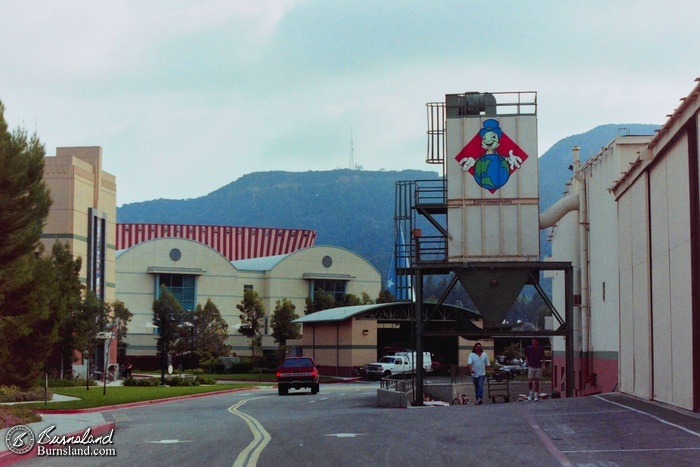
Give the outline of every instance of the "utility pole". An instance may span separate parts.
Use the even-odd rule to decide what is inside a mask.
[[[351,170],[355,170],[354,155],[353,139],[352,128],[351,129],[351,144],[349,158],[349,169]]]

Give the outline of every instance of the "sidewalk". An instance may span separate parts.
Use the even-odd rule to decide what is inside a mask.
[[[604,452],[605,457],[619,465],[647,465],[650,457],[675,459],[674,465],[697,465],[696,456],[700,449],[700,413],[689,412],[656,402],[643,400],[619,393],[609,393],[599,395],[567,399],[544,400],[539,402],[517,402],[517,397],[508,403],[485,401],[484,405],[477,407],[430,407],[417,410],[429,410],[434,420],[438,420],[442,411],[461,410],[467,413],[471,409],[485,415],[479,422],[483,433],[499,433],[499,439],[515,440],[523,436],[525,427],[529,425],[541,442],[537,447],[538,453],[543,446],[562,465],[604,465],[596,463]],[[82,435],[89,427],[93,436],[108,435],[115,426],[114,422],[107,422],[100,411],[84,412],[75,410],[74,413],[44,414],[42,421],[28,425],[36,436],[49,426],[56,425],[52,435]],[[4,467],[32,457],[31,453],[19,456],[6,449],[5,440],[8,428],[0,431],[0,466]],[[530,451],[515,443],[523,460],[527,459]],[[116,408],[104,407],[99,410],[110,411]],[[513,392],[517,394],[520,388],[513,387]],[[348,385],[357,384],[349,380]],[[53,400],[61,400],[60,395]]]
[[[115,422],[107,422],[102,413],[110,410],[130,408],[145,405],[171,403],[184,399],[188,399],[211,396],[227,392],[237,391],[240,389],[231,389],[227,390],[172,397],[165,399],[151,400],[125,404],[117,406],[107,406],[89,409],[63,410],[58,413],[41,413],[42,421],[26,425],[37,436],[48,427],[56,427],[50,432],[50,436],[82,436],[88,429],[90,434],[96,437],[109,434],[111,430],[115,429]],[[23,460],[29,459],[36,455],[36,447],[30,452],[20,456],[10,451],[6,444],[6,436],[10,428],[0,429],[0,467],[10,465]],[[48,403],[75,400],[73,397],[54,394],[52,398]],[[107,383],[107,387],[122,386],[122,380]]]

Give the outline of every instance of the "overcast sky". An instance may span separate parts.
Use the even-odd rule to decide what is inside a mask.
[[[426,102],[442,102],[447,93],[522,91],[537,91],[540,156],[560,139],[608,123],[663,123],[700,76],[700,1],[476,1],[204,0],[103,0],[0,0],[0,95],[10,127],[36,131],[51,156],[62,146],[102,146],[104,170],[117,176],[119,205],[159,198],[185,199],[203,196],[251,172],[328,170],[349,167],[352,135],[354,162],[369,170],[436,169],[425,163],[427,142]]]

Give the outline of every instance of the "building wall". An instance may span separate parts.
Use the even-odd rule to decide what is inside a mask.
[[[275,301],[288,297],[296,307],[297,314],[302,315],[306,304],[305,300],[309,295],[310,280],[316,279],[347,280],[346,293],[355,295],[359,298],[364,291],[374,300],[378,297],[381,286],[381,274],[368,261],[356,254],[343,248],[324,246],[317,246],[296,252],[283,259],[270,273],[268,285],[269,291],[266,304],[270,309],[274,309]]]
[[[57,149],[57,156],[45,157],[45,169],[44,178],[50,190],[53,202],[46,225],[42,233],[42,241],[49,253],[56,239],[69,244],[72,254],[82,258],[81,281],[87,283],[89,259],[88,254],[90,238],[89,221],[90,210],[106,220],[106,239],[105,262],[102,268],[105,279],[105,287],[103,298],[109,302],[115,299],[115,250],[116,194],[116,180],[114,176],[102,170],[102,147],[65,147]]]
[[[692,406],[692,398],[687,388],[692,386],[692,362],[693,354],[687,350],[692,348],[691,288],[690,211],[689,171],[688,162],[688,139],[686,134],[677,140],[660,161],[651,168],[649,177],[651,238],[650,243],[652,274],[652,306],[651,310],[652,340],[651,352],[654,371],[653,380],[653,399],[683,407]]]
[[[617,360],[619,355],[621,322],[619,288],[618,244],[616,236],[618,229],[618,208],[609,189],[619,176],[621,168],[627,166],[648,143],[650,137],[619,137],[583,165],[571,181],[568,196],[578,196],[579,208],[568,213],[557,223],[552,248],[554,260],[571,261],[574,268],[574,349],[577,356],[574,369],[575,393],[585,393],[589,391],[610,391],[617,387],[619,380],[618,369],[609,363]],[[555,272],[553,291],[555,308],[564,310],[564,272]],[[553,343],[555,374],[561,374],[564,366],[564,339],[554,338]],[[563,389],[559,378],[555,378],[554,388]],[[581,202],[585,193],[585,203]]]
[[[346,376],[350,368],[362,365],[376,361],[377,320],[358,320],[353,317],[342,321],[317,323],[305,325],[302,339],[287,342],[289,347],[295,347],[300,354],[310,356],[314,359],[319,367],[320,374],[335,376]]]
[[[102,147],[94,147],[67,147],[57,148],[56,156],[45,157],[44,179],[51,193],[52,205],[41,238],[46,254],[50,254],[56,240],[68,244],[72,256],[81,258],[82,264],[79,276],[81,282],[95,292],[99,297],[108,302],[115,301],[115,262],[116,177],[102,170]],[[116,340],[111,340],[108,359],[110,363],[117,363]],[[104,231],[98,237],[92,227],[95,217],[104,221]],[[82,374],[86,371],[87,365],[83,364],[74,366],[74,370]],[[100,245],[99,256],[94,254],[97,238],[101,238]],[[82,354],[77,354],[78,358],[82,358]]]
[[[647,188],[645,180],[641,180],[617,201],[618,209],[619,280],[620,300],[619,315],[620,351],[619,355],[620,391],[643,398],[649,399],[651,395],[650,390],[651,373],[650,347],[651,343],[649,311],[650,307],[650,267],[647,254],[648,238],[648,223]]]
[[[629,162],[635,160],[638,152],[644,150],[649,141],[650,137],[625,136],[616,138],[614,142],[595,159],[584,167],[587,199],[588,235],[588,294],[589,308],[581,310],[582,316],[582,339],[585,355],[582,371],[582,388],[595,386],[604,392],[612,391],[618,384],[619,379],[618,370],[608,363],[618,359],[620,346],[620,327],[619,266],[618,262],[619,248],[617,240],[611,232],[618,232],[618,209],[613,196],[608,190],[620,173],[622,167],[629,167]],[[585,319],[589,319],[589,326],[585,326]]]
[[[157,336],[153,327],[147,327],[153,324],[153,313],[152,308],[157,288],[156,279],[158,273],[193,274],[197,276],[196,287],[196,302],[203,306],[209,297],[215,303],[229,326],[229,333],[234,332],[240,323],[236,306],[242,299],[243,291],[238,292],[236,271],[228,260],[211,248],[191,240],[168,238],[141,243],[130,249],[120,252],[117,262],[117,273],[118,287],[117,296],[134,315],[130,324],[127,339],[129,355],[156,355],[155,343]],[[176,261],[172,260],[170,252],[174,249],[181,251],[181,257]]]
[[[591,313],[592,368],[600,375],[601,367],[612,373],[616,362],[619,377],[619,391],[645,399],[655,400],[688,410],[700,411],[700,303],[698,289],[700,279],[696,266],[700,252],[700,183],[699,142],[700,88],[698,84],[655,136],[636,143],[627,137],[618,137],[611,146],[590,160],[583,169],[588,187]],[[568,215],[558,223],[552,249],[563,260],[578,255],[566,230],[574,227]],[[555,353],[555,374],[559,375],[563,361],[562,342],[557,339],[559,351]],[[615,354],[613,329],[618,333],[619,351]],[[555,277],[555,305],[563,303],[557,292]],[[605,164],[606,151],[613,155],[612,163]],[[608,382],[602,385],[599,377],[599,390],[609,391]],[[605,299],[602,298],[602,282],[605,282]],[[585,326],[582,341],[585,351]]]
[[[271,351],[278,347],[271,335],[271,317],[278,301],[288,297],[295,306],[297,315],[304,316],[305,300],[310,291],[310,279],[316,277],[336,278],[347,280],[347,292],[359,295],[364,291],[374,298],[378,296],[381,284],[380,274],[369,262],[347,250],[335,247],[312,247],[300,250],[278,259],[259,269],[250,268],[238,270],[233,263],[212,248],[191,240],[176,238],[163,238],[146,241],[120,252],[117,261],[117,272],[118,284],[117,296],[134,315],[127,337],[128,355],[156,355],[155,343],[157,336],[152,328],[147,328],[153,317],[152,307],[156,292],[155,273],[196,274],[196,303],[204,305],[209,297],[216,305],[229,326],[229,338],[228,343],[237,354],[250,355],[249,340],[237,332],[240,322],[240,312],[236,307],[243,299],[245,286],[251,286],[261,298],[265,308],[263,348]],[[175,262],[169,253],[175,248],[181,251],[181,257]],[[350,333],[358,333],[357,328],[353,328]],[[332,258],[331,264],[327,261],[326,257]]]

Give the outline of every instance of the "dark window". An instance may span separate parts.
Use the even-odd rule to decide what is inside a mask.
[[[313,361],[308,358],[296,358],[294,359],[286,359],[283,363],[283,368],[294,368],[313,367]]]
[[[336,301],[341,301],[343,296],[346,292],[346,281],[318,279],[313,280],[313,292],[314,294],[322,290],[324,293],[332,295]]]
[[[184,310],[194,310],[196,306],[196,276],[192,275],[172,274],[159,274],[159,285],[165,285],[168,290],[178,301]]]

